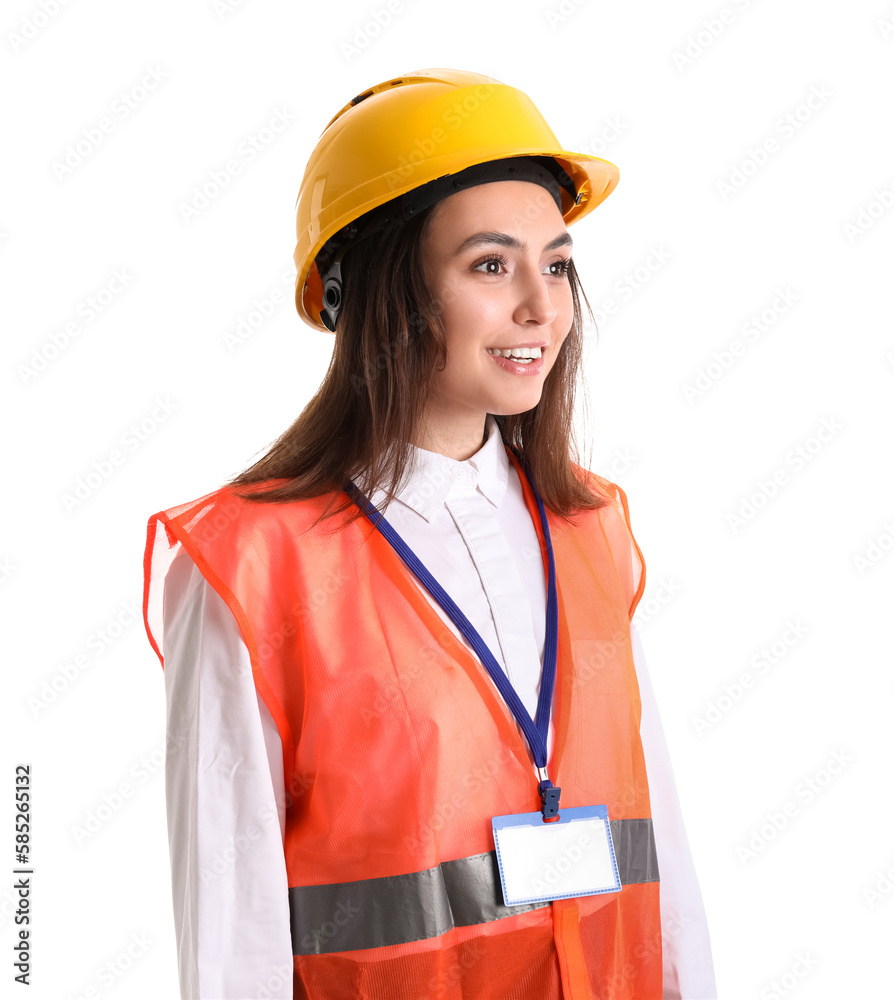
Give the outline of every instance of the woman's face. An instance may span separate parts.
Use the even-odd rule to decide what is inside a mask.
[[[481,435],[487,414],[506,415],[528,411],[539,403],[544,382],[572,325],[573,301],[566,270],[571,254],[571,239],[554,199],[541,185],[525,181],[509,180],[478,185],[447,197],[434,207],[422,244],[423,265],[429,286],[439,307],[446,331],[447,363],[444,370],[435,374],[427,414],[428,422],[454,434]],[[542,357],[529,362],[497,361],[489,351],[540,347]]]

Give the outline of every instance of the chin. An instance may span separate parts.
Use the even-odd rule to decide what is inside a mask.
[[[539,403],[542,395],[538,393],[536,396],[530,396],[511,401],[504,401],[500,404],[495,404],[490,407],[488,412],[496,416],[507,416],[514,415],[526,412],[536,407]]]

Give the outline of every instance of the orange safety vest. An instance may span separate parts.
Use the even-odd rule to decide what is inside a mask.
[[[565,807],[606,804],[622,883],[622,891],[509,908],[503,904],[491,825],[492,816],[540,810],[537,780],[524,739],[480,661],[444,623],[401,558],[366,517],[333,531],[336,517],[310,528],[332,495],[282,504],[242,501],[229,487],[150,517],[145,558],[144,616],[150,641],[162,662],[162,580],[178,540],[234,615],[250,655],[255,683],[281,733],[287,808],[284,840],[294,958],[294,998],[396,1000],[556,1000],[661,998],[662,958],[658,874],[648,786],[639,732],[641,707],[630,641],[630,619],[644,590],[645,570],[634,593],[631,552],[643,559],[630,530],[626,495],[614,484],[574,467],[617,499],[600,510],[580,511],[571,525],[548,513],[557,578],[559,622],[554,745],[548,767]],[[545,560],[545,545],[534,495],[511,448],[506,448],[521,481]]]

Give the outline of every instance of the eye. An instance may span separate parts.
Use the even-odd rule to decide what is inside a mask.
[[[552,272],[552,277],[567,278],[570,267],[572,262],[572,258],[564,258],[547,265],[547,269],[552,268],[558,269]],[[473,270],[478,270],[490,264],[498,264],[504,268],[509,264],[508,260],[503,254],[495,254],[473,265]],[[498,270],[487,270],[481,273],[496,275],[500,273]]]
[[[508,260],[503,254],[495,254],[479,262],[473,266],[473,270],[478,270],[486,265],[493,263],[497,263],[504,267],[508,264]],[[498,271],[490,270],[482,273],[485,273],[495,275],[501,273]]]
[[[554,274],[555,277],[563,278],[567,278],[572,261],[571,258],[565,258],[551,263],[548,267],[551,268],[559,268]]]

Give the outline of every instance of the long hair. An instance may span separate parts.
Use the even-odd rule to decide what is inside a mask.
[[[430,384],[436,371],[443,370],[447,359],[445,333],[438,305],[425,280],[421,249],[434,204],[415,217],[358,242],[342,258],[344,301],[337,323],[334,351],[321,386],[297,418],[260,459],[227,483],[239,497],[256,502],[286,502],[333,493],[329,504],[315,522],[346,512],[349,524],[364,513],[342,490],[354,469],[354,482],[368,497],[381,488],[390,504],[412,459],[412,437],[421,426]],[[573,467],[573,414],[583,351],[583,327],[580,298],[585,300],[592,322],[594,317],[572,262],[568,272],[574,307],[573,324],[544,383],[540,402],[530,411],[514,415],[494,415],[503,440],[530,470],[545,507],[567,521],[575,510],[601,508],[612,500],[597,489],[606,481],[591,474],[592,491]],[[281,480],[258,489],[266,480]]]

